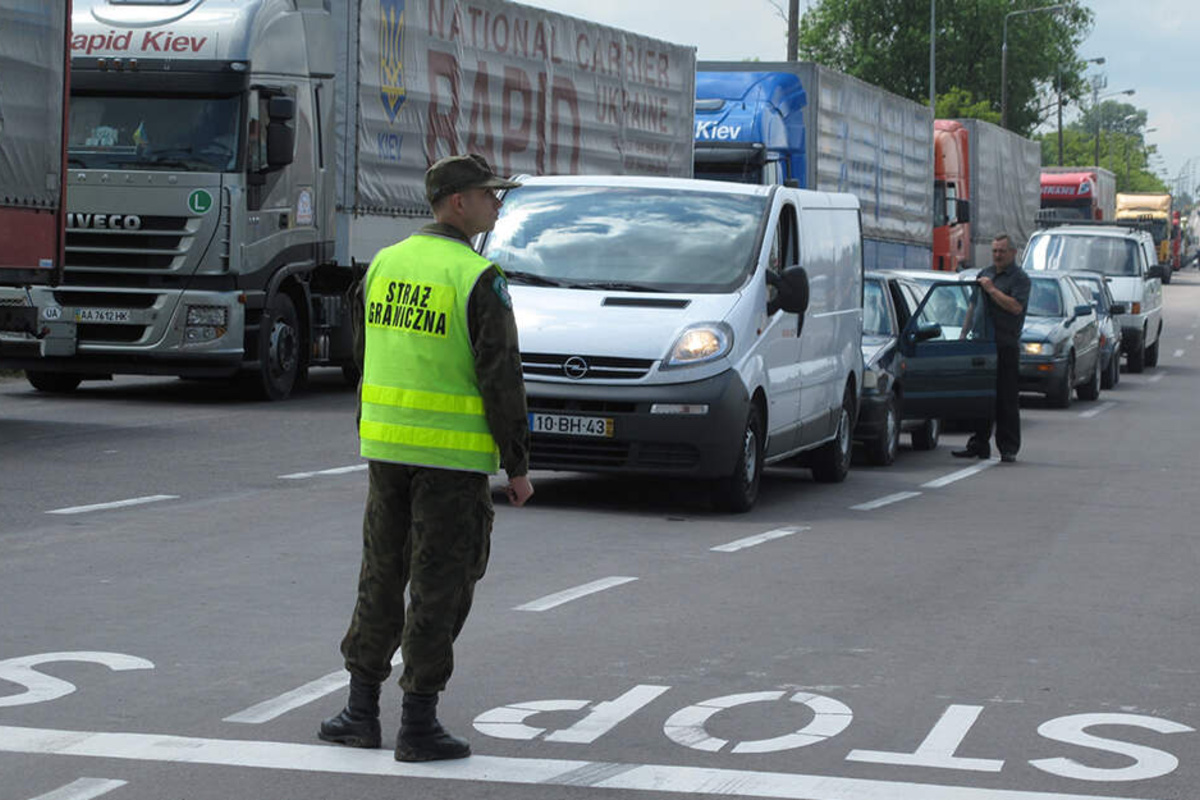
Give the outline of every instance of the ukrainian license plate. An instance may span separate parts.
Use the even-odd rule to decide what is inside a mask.
[[[75,322],[80,323],[124,324],[132,322],[132,313],[130,309],[81,308],[75,310]]]
[[[611,418],[531,413],[529,415],[531,433],[540,434],[565,435],[610,438],[614,435],[614,424]]]

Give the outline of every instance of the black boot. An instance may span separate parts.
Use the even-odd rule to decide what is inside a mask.
[[[350,682],[350,692],[347,706],[336,716],[325,720],[321,723],[318,735],[321,740],[362,748],[379,748],[381,744],[381,731],[379,719],[380,684],[362,681],[352,676]]]
[[[444,729],[436,718],[437,694],[425,695],[405,692],[402,702],[402,723],[398,734],[395,750],[395,760],[406,762],[419,762],[462,758],[470,755],[470,745],[466,740],[451,734]]]

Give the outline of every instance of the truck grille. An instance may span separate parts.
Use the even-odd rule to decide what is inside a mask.
[[[581,379],[612,380],[634,380],[644,377],[654,364],[654,360],[581,355],[577,356],[558,354],[522,353],[522,369],[526,377],[548,376]]]
[[[125,269],[170,270],[176,266],[189,249],[200,223],[199,219],[184,217],[146,216],[141,218],[141,228],[134,231],[119,229],[68,228],[66,235],[66,268]]]
[[[139,341],[146,333],[146,325],[126,325],[79,323],[77,327],[77,340],[82,343],[130,343]]]

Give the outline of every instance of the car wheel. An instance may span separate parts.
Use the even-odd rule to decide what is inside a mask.
[[[83,377],[80,373],[60,372],[49,372],[37,370],[26,370],[25,374],[28,381],[37,391],[51,393],[68,393],[74,391],[82,381]]]
[[[889,399],[885,412],[884,428],[880,436],[867,444],[866,453],[869,463],[878,466],[887,466],[894,463],[899,447],[900,427],[900,416],[896,398],[893,394]]]
[[[300,328],[294,302],[286,293],[278,292],[273,297],[263,315],[259,337],[259,368],[245,377],[250,391],[263,399],[275,401],[286,399],[298,383],[302,383],[303,357],[300,340]]]
[[[817,449],[811,464],[811,469],[814,479],[823,483],[837,483],[843,481],[848,474],[852,455],[852,433],[854,421],[854,408],[849,389],[847,389],[840,414],[837,430],[834,439]]]
[[[750,510],[755,503],[761,482],[763,444],[763,425],[760,412],[757,406],[752,403],[742,438],[742,445],[733,472],[728,476],[717,481],[715,485],[714,501],[720,509],[731,512],[740,513]]]
[[[1093,401],[1098,399],[1101,391],[1102,375],[1101,365],[1099,356],[1097,356],[1091,378],[1085,383],[1080,385],[1076,390],[1078,398],[1085,401]]]
[[[1073,353],[1069,355],[1065,371],[1061,382],[1048,396],[1051,406],[1058,408],[1069,408],[1072,402],[1075,379],[1075,358]]]
[[[923,420],[920,427],[912,431],[911,438],[913,449],[925,451],[936,449],[939,442],[941,423],[939,419]]]
[[[1144,362],[1146,367],[1156,367],[1158,363],[1159,359],[1161,336],[1161,330],[1159,335],[1154,344],[1146,348],[1145,353]]]

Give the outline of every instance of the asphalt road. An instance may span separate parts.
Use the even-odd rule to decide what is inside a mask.
[[[440,708],[443,723],[471,739],[476,754],[463,762],[415,766],[391,760],[400,690],[385,688],[384,751],[352,751],[316,741],[315,726],[345,700],[338,644],[354,600],[365,475],[357,459],[352,396],[335,372],[315,373],[310,391],[283,404],[246,403],[218,384],[135,378],[86,385],[69,397],[40,396],[18,379],[0,384],[0,800],[228,800],[232,798],[676,798],[690,795],[845,800],[1046,800],[1050,798],[1196,798],[1200,788],[1200,646],[1196,619],[1200,542],[1200,406],[1200,275],[1189,269],[1166,288],[1166,329],[1159,367],[1130,375],[1098,401],[1055,411],[1032,397],[1023,410],[1025,446],[1016,465],[963,463],[948,454],[964,437],[948,434],[935,452],[903,451],[892,468],[856,467],[843,485],[816,485],[805,470],[770,470],[755,511],[734,517],[712,512],[702,486],[535,472],[536,497],[524,510],[498,501],[492,560],[457,651],[457,670]]]

